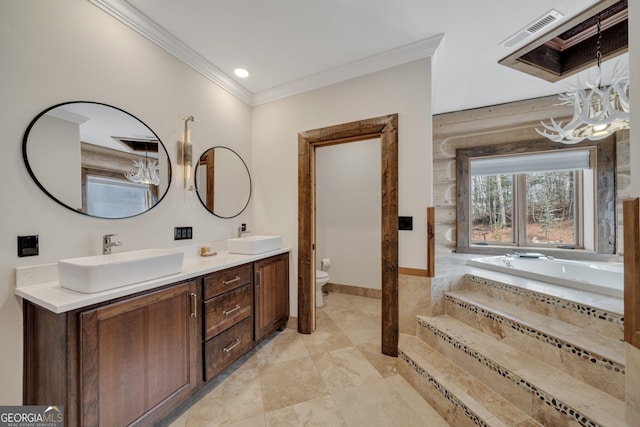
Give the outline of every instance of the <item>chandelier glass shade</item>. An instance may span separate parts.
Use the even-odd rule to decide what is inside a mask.
[[[597,44],[596,53],[598,74],[595,84],[586,83],[587,89],[574,88],[558,97],[561,102],[556,106],[573,106],[573,117],[565,124],[550,118],[550,124],[542,122],[543,130],[535,129],[539,134],[553,141],[568,144],[575,144],[587,139],[595,141],[605,138],[613,133],[630,127],[629,77],[627,68],[620,68],[618,64],[614,67],[612,85],[602,87],[601,82],[602,78],[601,61],[601,38],[600,17],[597,16]]]
[[[159,185],[160,181],[158,173],[159,171],[159,164],[154,160],[147,159],[143,160],[137,159],[133,161],[134,165],[137,169],[136,173],[128,171],[124,172],[125,177],[130,181],[141,184],[150,185]]]

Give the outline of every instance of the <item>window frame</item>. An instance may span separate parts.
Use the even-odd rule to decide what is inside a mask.
[[[456,150],[456,193],[457,197],[456,212],[456,251],[464,253],[504,254],[506,250],[534,248],[536,252],[558,255],[561,251],[574,257],[578,254],[596,253],[609,255],[615,253],[616,245],[616,219],[615,206],[616,184],[615,174],[616,162],[615,134],[603,140],[595,142],[584,142],[577,146],[567,145],[544,139],[489,145],[470,148],[460,148]],[[480,245],[471,243],[470,223],[471,217],[471,197],[470,190],[471,184],[470,159],[476,158],[514,154],[532,154],[546,151],[595,147],[595,158],[591,162],[594,173],[595,214],[594,219],[594,251],[582,248],[570,249],[562,249],[546,245],[528,246],[502,245]],[[527,197],[521,194],[515,197]]]
[[[515,249],[522,248],[555,248],[559,244],[542,242],[536,243],[530,242],[528,231],[528,219],[527,172],[518,173],[499,174],[503,176],[511,175],[512,186],[512,241],[473,240],[473,222],[469,222],[470,245],[483,247],[488,246],[511,247]],[[574,233],[576,237],[572,243],[567,242],[562,244],[572,246],[576,249],[585,249],[585,242],[584,193],[584,174],[579,170],[572,170],[574,177]],[[595,157],[595,149],[589,149]],[[590,224],[594,229],[596,224]],[[469,217],[473,216],[470,210]],[[473,207],[470,202],[470,209]],[[529,244],[520,244],[524,242]]]
[[[125,177],[123,172],[84,167],[82,169],[82,176],[81,180],[82,186],[82,212],[86,213],[88,209],[87,202],[87,195],[88,177],[91,176],[99,178],[104,178],[116,181],[121,181],[124,183],[130,182]],[[152,185],[150,183],[148,190],[148,194],[146,198],[147,210],[151,209],[154,205],[158,203],[158,186]],[[147,211],[143,211],[142,213]]]

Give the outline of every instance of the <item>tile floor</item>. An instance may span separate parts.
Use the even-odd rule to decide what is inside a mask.
[[[317,330],[311,335],[302,335],[291,329],[275,333],[199,393],[199,399],[177,417],[167,421],[166,425],[173,427],[214,426],[280,427],[293,426],[345,426],[349,427],[374,426],[449,426],[396,371],[396,359],[380,354],[380,300],[336,293],[331,293],[325,300],[324,307],[317,310]]]

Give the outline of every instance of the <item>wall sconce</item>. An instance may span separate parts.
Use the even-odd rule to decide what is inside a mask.
[[[190,139],[190,132],[188,128],[188,121],[195,122],[194,116],[184,116],[184,131],[183,140],[178,142],[178,164],[183,165],[184,173],[184,188],[190,191],[194,191],[194,186],[189,184],[191,174],[192,162],[192,145]]]

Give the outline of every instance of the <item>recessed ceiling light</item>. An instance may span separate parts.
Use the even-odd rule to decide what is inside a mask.
[[[246,69],[242,68],[236,68],[234,71],[235,75],[240,78],[245,78],[249,76],[249,72]]]

